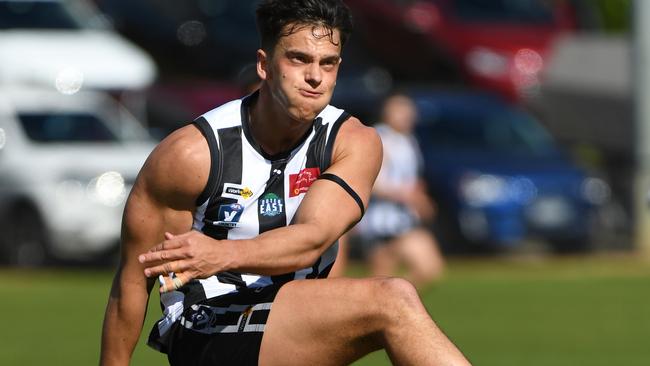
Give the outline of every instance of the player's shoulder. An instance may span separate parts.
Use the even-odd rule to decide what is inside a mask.
[[[159,164],[163,164],[162,168],[166,168],[165,164],[172,164],[178,168],[185,167],[190,168],[202,165],[202,160],[209,159],[209,147],[204,137],[197,127],[193,124],[189,124],[176,130],[160,142],[152,154],[152,158],[156,160]]]
[[[356,154],[363,157],[369,161],[378,159],[381,160],[382,152],[382,144],[381,139],[376,130],[372,127],[367,126],[354,116],[350,116],[341,126],[336,138],[335,146],[335,150],[345,155],[352,154]]]
[[[346,140],[351,140],[351,142],[355,142],[355,145],[365,145],[371,147],[381,147],[381,139],[375,128],[366,125],[356,117],[350,116],[346,122],[341,127],[339,134],[339,138]]]
[[[198,196],[203,189],[207,181],[210,167],[210,152],[207,142],[202,134],[195,125],[189,124],[175,131],[160,142],[148,158],[138,178],[142,179],[152,193],[156,192],[165,195]]]

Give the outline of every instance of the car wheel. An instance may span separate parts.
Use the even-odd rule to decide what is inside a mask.
[[[26,204],[21,204],[16,206],[7,213],[3,228],[2,243],[8,264],[24,267],[33,267],[43,265],[48,262],[50,257],[46,239],[46,233],[42,219],[35,209]]]

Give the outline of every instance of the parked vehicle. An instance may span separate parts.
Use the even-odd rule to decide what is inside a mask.
[[[438,91],[412,91],[412,95],[418,107],[421,119],[415,131],[423,152],[427,184],[431,193],[440,206],[440,217],[444,241],[448,248],[468,245],[504,248],[520,245],[523,239],[534,237],[545,239],[557,250],[564,251],[585,248],[590,241],[599,207],[608,201],[611,189],[602,179],[587,174],[569,159],[537,120],[527,113],[492,95],[477,93]]]
[[[126,198],[139,170],[154,144],[142,126],[119,104],[104,94],[81,92],[71,96],[52,91],[13,87],[0,89],[0,203],[0,262],[22,265],[39,265],[53,258],[82,260],[95,258],[115,249],[119,239],[121,215]]]
[[[100,14],[87,2],[80,0],[73,1],[55,0],[0,0],[0,83],[43,85],[49,87],[54,87],[63,92],[72,94],[83,88],[98,89],[114,91],[126,91],[141,90],[152,83],[156,75],[156,67],[152,60],[145,52],[110,29]]]
[[[517,100],[527,93],[535,91],[539,85],[539,78],[546,65],[550,46],[557,36],[574,28],[574,21],[567,3],[563,1],[525,0],[520,1],[488,0],[350,0],[346,2],[355,14],[356,37],[361,37],[371,50],[391,68],[397,77],[418,81],[425,79],[447,82],[462,80],[471,85],[498,92],[512,100]]]

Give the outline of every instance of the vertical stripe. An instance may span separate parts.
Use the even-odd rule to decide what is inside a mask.
[[[204,136],[208,144],[210,155],[210,167],[208,180],[204,189],[198,197],[196,201],[197,208],[194,214],[193,229],[206,233],[205,229],[209,229],[210,225],[205,225],[206,210],[209,208],[212,197],[218,194],[219,177],[222,163],[218,143],[213,128],[205,118],[199,117],[194,122],[194,124]],[[183,300],[191,302],[195,298],[204,298],[208,296],[203,286],[197,281],[190,281],[183,290],[189,295]],[[163,296],[161,296],[161,303],[163,300]]]
[[[208,200],[214,193],[216,189],[218,175],[218,171],[220,164],[219,157],[220,159],[219,149],[213,129],[205,118],[201,117],[194,121],[194,125],[196,126],[206,139],[210,151],[211,163],[208,180],[206,186],[199,196],[196,201],[196,205],[200,206]]]
[[[319,167],[323,172],[323,162],[322,157],[324,153],[327,135],[327,126],[323,124],[322,118],[318,118],[314,124],[314,136],[310,142],[309,145],[306,156],[307,158],[306,167],[310,168],[313,167]]]
[[[272,161],[271,169],[265,190],[262,195],[258,200],[258,209],[259,231],[260,234],[273,229],[286,226],[287,224],[286,208],[285,185],[285,179],[284,177],[287,160],[282,160]],[[284,283],[294,279],[294,272],[282,275],[272,276],[273,283]]]
[[[324,155],[323,167],[321,170],[325,170],[331,165],[331,161],[333,150],[334,143],[339,130],[343,123],[349,119],[351,115],[344,111],[334,123],[328,135],[327,143],[325,148]]]
[[[285,226],[287,225],[286,214],[284,176],[284,171],[287,164],[287,160],[279,160],[272,162],[270,173],[265,189],[258,201],[258,208],[259,232],[260,234],[273,229]]]
[[[222,205],[227,205],[237,203],[236,199],[224,197],[221,196],[225,183],[241,184],[242,166],[242,146],[241,127],[232,127],[218,130],[218,136],[221,149],[221,156],[217,182],[217,188],[215,191],[215,195],[208,207],[205,214],[205,220],[212,224],[205,226],[203,232],[207,235],[220,240],[227,239],[228,233],[228,228],[215,225],[213,223],[219,221],[219,210]]]
[[[244,206],[244,210],[240,218],[238,227],[229,230],[228,238],[233,240],[253,238],[259,234],[258,212],[258,200],[262,195],[266,186],[267,174],[271,167],[271,162],[261,157],[254,149],[246,139],[243,139],[242,154],[244,163],[242,169],[242,186],[251,190],[252,196],[239,198],[239,203]]]
[[[194,214],[193,229],[202,232],[205,225],[204,221],[205,217],[205,212],[210,201],[208,198],[201,206],[197,207]]]
[[[220,196],[213,198],[206,211],[205,220],[208,224],[204,227],[203,232],[210,237],[220,240],[228,239],[228,227],[215,225],[215,223],[224,219],[219,213],[223,213],[222,206],[226,206],[237,202],[236,198],[222,197],[225,182],[226,183],[241,184],[242,176],[242,134],[241,127],[237,126],[218,130],[219,144],[221,148],[221,156],[217,184],[216,194]],[[233,272],[224,272],[216,275],[219,281],[226,284],[231,284],[237,287],[245,287],[246,283],[241,279],[241,274]]]

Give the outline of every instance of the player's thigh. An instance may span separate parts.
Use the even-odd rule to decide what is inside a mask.
[[[334,278],[336,279],[294,281],[284,285],[276,297],[267,322],[260,352],[260,365],[266,366],[281,365],[341,365],[348,364],[364,355],[381,347],[381,333],[385,305],[381,299],[382,287],[390,293],[389,287],[394,287],[395,280],[386,278],[362,279]]]

